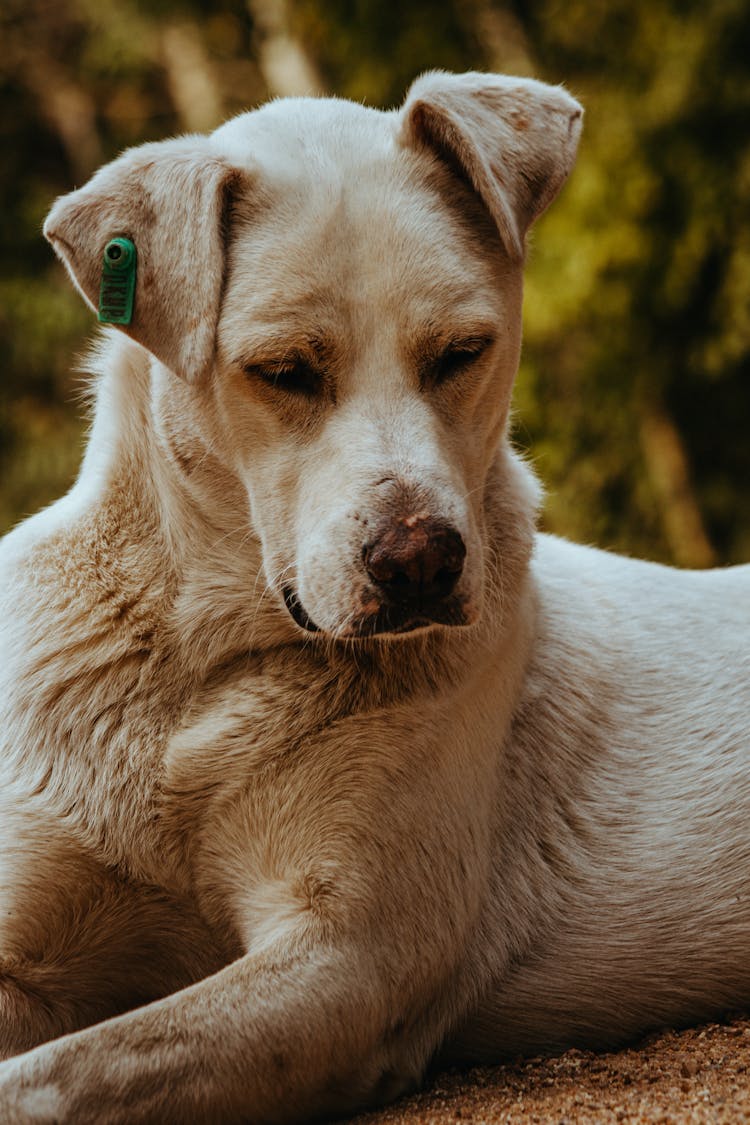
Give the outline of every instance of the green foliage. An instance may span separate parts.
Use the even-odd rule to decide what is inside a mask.
[[[423,69],[499,69],[564,82],[587,106],[586,128],[579,163],[570,183],[532,239],[527,283],[526,343],[516,398],[516,439],[528,449],[548,487],[546,526],[577,538],[688,566],[738,560],[750,555],[750,443],[746,440],[750,343],[750,68],[750,9],[744,0],[610,0],[606,5],[572,0],[405,0],[401,5],[355,0],[5,0],[0,17],[0,141],[0,341],[6,369],[0,395],[0,526],[52,499],[73,479],[82,441],[71,358],[83,350],[92,321],[39,235],[42,220],[53,196],[83,182],[96,166],[127,145],[213,123],[278,91],[278,51],[295,49],[320,89],[387,107],[398,103],[413,76]]]
[[[750,83],[747,70],[750,12],[742,3],[633,5],[620,0],[598,8],[593,27],[589,7],[566,8],[566,20],[556,19],[557,4],[539,4],[532,29],[540,59],[564,74],[588,106],[586,136],[578,168],[562,200],[539,229],[529,283],[527,346],[518,404],[544,477],[555,482],[547,516],[554,527],[639,553],[695,564],[746,557],[750,548],[750,446],[743,435],[748,418],[748,356],[750,349],[750,227],[747,222],[750,181]]]
[[[467,3],[435,3],[431,0],[413,0],[399,4],[385,4],[378,0],[295,0],[290,21],[291,26],[315,57],[330,86],[338,95],[386,107],[400,104],[406,88],[420,71],[437,68],[458,71],[470,68],[484,56],[474,9]]]

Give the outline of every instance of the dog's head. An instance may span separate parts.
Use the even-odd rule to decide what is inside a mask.
[[[152,353],[165,440],[210,451],[244,485],[268,580],[300,628],[343,637],[407,632],[426,627],[470,624],[481,610],[488,543],[485,536],[487,485],[505,445],[510,393],[520,351],[523,245],[527,229],[555,195],[573,164],[582,110],[566,92],[531,80],[433,73],[418,79],[399,112],[382,113],[338,100],[282,100],[232,120],[209,137],[188,137],[131,150],[99,172],[86,187],[57,201],[44,228],[87,301],[97,305],[104,245],[116,235],[135,242],[139,268],[133,322],[123,330]],[[189,475],[191,458],[176,459]]]

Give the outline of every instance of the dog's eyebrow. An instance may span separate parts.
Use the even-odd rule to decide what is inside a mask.
[[[453,324],[448,328],[442,325],[429,327],[415,336],[409,344],[409,355],[419,364],[433,361],[449,350],[480,352],[493,343],[498,334],[498,325],[483,320],[482,322],[468,322],[464,325]]]
[[[330,365],[334,351],[332,344],[321,333],[295,334],[270,333],[259,335],[235,357],[235,363],[241,367],[261,366],[265,364],[302,360],[324,366]]]

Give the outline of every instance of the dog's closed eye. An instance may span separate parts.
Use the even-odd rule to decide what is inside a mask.
[[[323,380],[321,373],[308,362],[302,359],[286,359],[267,363],[244,365],[244,371],[248,377],[258,379],[278,391],[298,396],[313,397],[320,391]]]
[[[461,373],[486,352],[492,342],[492,337],[483,336],[454,342],[446,348],[429,352],[422,365],[422,384],[438,386],[449,381]]]

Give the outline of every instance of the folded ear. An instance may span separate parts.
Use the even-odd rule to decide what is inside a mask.
[[[566,91],[534,80],[479,73],[455,75],[433,71],[418,78],[411,87],[401,112],[403,119],[401,139],[405,145],[425,145],[451,164],[473,187],[491,213],[509,255],[517,261],[523,258],[525,232],[555,197],[573,165],[582,124],[583,109]]]
[[[134,305],[130,325],[119,327],[176,373],[191,381],[199,378],[212,364],[225,264],[223,223],[228,187],[239,173],[212,151],[207,137],[191,136],[132,149],[98,171],[85,187],[57,199],[44,225],[44,234],[54,247],[86,301],[95,309],[98,305],[105,245],[116,236],[128,238],[135,244],[137,259]]]

